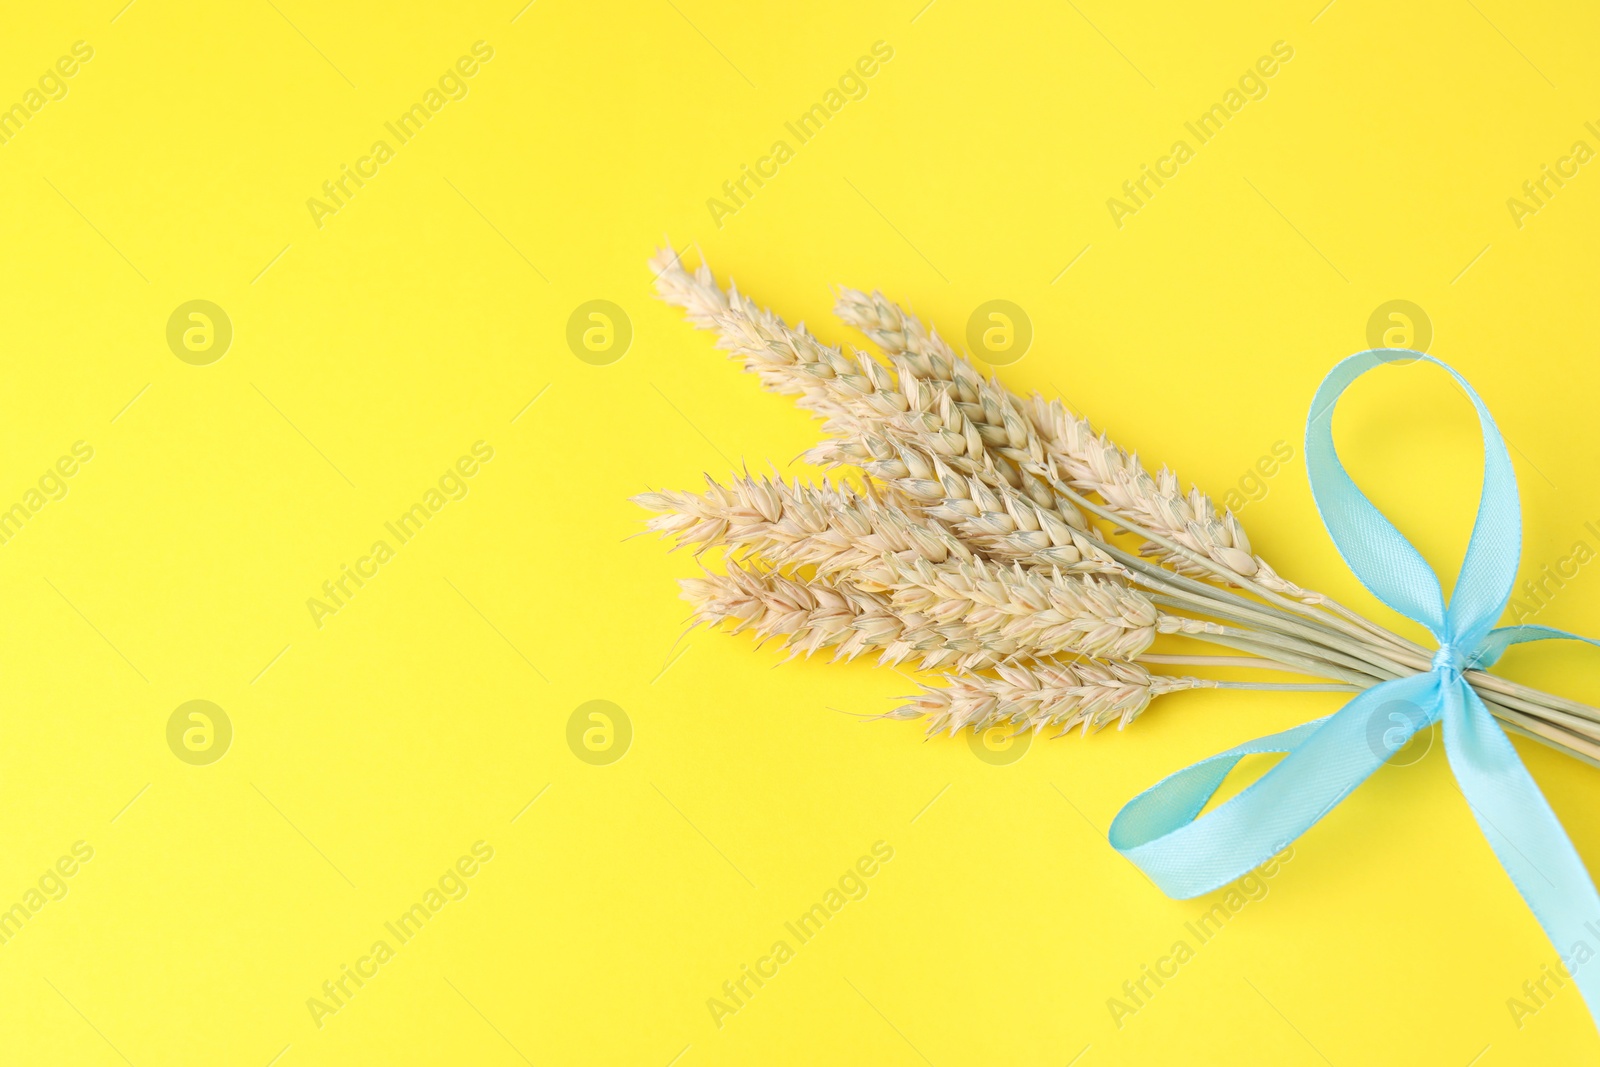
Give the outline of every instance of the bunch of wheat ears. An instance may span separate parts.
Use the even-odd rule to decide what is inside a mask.
[[[927,719],[930,733],[1002,726],[1061,733],[1132,722],[1158,694],[1197,688],[1351,692],[1430,669],[1431,651],[1281,576],[1253,548],[1237,518],[1164,467],[1155,473],[1057,401],[1018,396],[982,373],[931,329],[879,294],[842,289],[834,311],[878,346],[881,356],[828,345],[715,280],[704,264],[691,273],[669,246],[651,260],[658,293],[771,389],[823,419],[827,437],[804,457],[818,466],[856,468],[857,483],[794,484],[746,473],[696,492],[646,492],[634,500],[654,514],[648,527],[700,552],[721,546],[725,570],[681,582],[697,622],[779,639],[795,654],[831,649],[835,660],[871,653],[888,666],[908,661],[944,674],[885,717]],[[1471,669],[1464,676],[1507,727],[1591,762],[1600,762],[1600,710]],[[1225,680],[1150,671],[1149,667],[1256,668],[1320,679],[1298,683]],[[1225,648],[1226,654],[1159,654],[1149,651],[1159,633]]]

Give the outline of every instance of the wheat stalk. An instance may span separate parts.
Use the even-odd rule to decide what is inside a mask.
[[[1279,690],[1356,689],[1428,669],[1429,651],[1278,575],[1252,548],[1238,519],[1163,467],[1155,474],[1058,402],[1020,400],[879,293],[841,292],[838,311],[882,347],[887,363],[825,344],[715,281],[704,264],[691,275],[669,251],[655,258],[658,291],[772,389],[792,395],[823,418],[831,439],[807,455],[816,462],[859,466],[867,476],[864,490],[824,483],[819,489],[747,476],[703,493],[646,493],[637,501],[658,513],[649,526],[684,545],[729,547],[729,572],[684,583],[698,620],[783,638],[792,655],[830,648],[843,659],[874,649],[889,664],[920,654],[924,667],[970,672],[890,713],[896,717],[928,715],[937,729],[1014,722],[1034,728],[1130,722],[1156,694],[1205,686]],[[1463,675],[1506,726],[1600,765],[1600,710],[1474,669]],[[1239,682],[1155,675],[1129,660],[1153,663],[1272,668],[1328,680],[1315,683]],[[1157,633],[1221,644],[1248,656],[1155,655],[1147,652]],[[1125,551],[1086,522],[1086,512],[1141,540],[1140,555]],[[1082,657],[1069,665],[1053,658],[1059,652]],[[757,568],[759,559],[792,573]]]

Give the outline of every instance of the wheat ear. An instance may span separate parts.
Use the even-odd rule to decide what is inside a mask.
[[[1092,530],[1080,511],[1021,466],[1037,467],[1044,462],[1043,447],[1017,399],[986,381],[964,360],[939,357],[937,369],[951,371],[949,380],[921,374],[917,359],[897,358],[898,374],[862,353],[844,354],[839,347],[826,345],[740,294],[734,285],[723,291],[703,263],[692,275],[668,248],[653,258],[658,295],[667,303],[683,308],[694,325],[719,332],[719,345],[759,376],[764,388],[801,397],[800,404],[827,419],[825,430],[834,438],[807,455],[809,461],[828,465],[852,464],[937,457],[951,469],[997,488],[1019,490],[1033,500],[1033,506],[1053,512],[1055,522],[1083,535]]]
[[[941,336],[878,292],[869,294],[843,287],[834,306],[837,317],[870,337],[897,370],[902,382],[911,378],[949,393],[961,415],[975,426],[984,445],[1019,468],[1039,471],[1044,460],[1043,442],[1028,419],[1024,403],[992,377],[986,377],[967,359],[955,351]],[[1021,487],[1018,479],[1008,476],[1008,483]]]
[[[1060,401],[1048,401],[1036,394],[1030,398],[1029,415],[1044,437],[1046,451],[1059,465],[1073,487],[1095,493],[1114,511],[1270,590],[1316,605],[1323,598],[1281,577],[1266,560],[1254,553],[1244,528],[1232,511],[1220,509],[1196,486],[1183,494],[1177,474],[1164,466],[1152,477],[1135,454],[1120,449],[1103,433],[1097,433],[1086,419],[1069,412]],[[1148,545],[1143,550],[1182,574],[1216,581],[1216,575],[1181,555]]]
[[[781,567],[812,567],[823,577],[852,570],[887,554],[937,563],[973,558],[970,548],[941,523],[847,487],[825,481],[818,487],[747,475],[723,485],[707,475],[708,491],[702,494],[679,491],[650,492],[634,497],[634,502],[659,514],[647,521],[647,528],[676,539],[679,546],[696,545],[700,551],[719,545],[752,552]]]
[[[1058,401],[1048,402],[1036,394],[1025,404],[1008,394],[1041,437],[1045,454],[1056,461],[1076,489],[1093,491],[1114,510],[1208,558],[1223,567],[1277,592],[1317,604],[1323,599],[1283,579],[1264,559],[1254,554],[1242,525],[1230,511],[1220,510],[1197,487],[1184,494],[1176,474],[1164,466],[1152,478],[1133,453],[1125,452]],[[926,366],[931,377],[958,378],[962,367],[973,377],[977,372],[938,335],[879,293],[867,294],[845,288],[834,308],[841,319],[865,333],[892,359],[900,357]],[[1215,573],[1195,565],[1188,557],[1146,545],[1146,551],[1182,574],[1215,580]],[[996,400],[987,406],[1010,410],[1010,405]],[[998,384],[985,382],[999,392]]]
[[[745,297],[732,283],[723,291],[704,264],[691,274],[669,247],[655,255],[649,263],[656,271],[656,293],[665,303],[682,308],[691,324],[718,333],[718,345],[758,377],[764,389],[801,398],[796,403],[829,421],[828,432],[849,433],[859,429],[860,420],[874,421],[904,405],[891,371],[862,353],[845,354],[838,346],[824,345],[801,326],[791,328],[784,320]]]
[[[920,523],[899,509],[829,485],[817,490],[748,476],[725,487],[711,480],[707,494],[649,493],[637,498],[639,503],[665,514],[649,521],[652,528],[705,548],[717,543],[747,550],[781,566],[813,566],[822,578],[838,574],[841,582],[871,593],[892,593],[892,609],[955,627],[946,637],[1004,637],[1008,651],[1020,648],[1033,652],[1073,651],[1128,657],[1147,648],[1162,617],[1146,596],[1122,583],[1064,574],[1057,568],[1028,570],[991,563],[973,555],[959,539]]]
[[[888,716],[895,718],[927,718],[929,734],[1010,724],[1037,732],[1050,727],[1059,727],[1058,736],[1078,726],[1087,732],[1117,721],[1120,729],[1138,716],[1156,696],[1187,689],[1214,687],[1216,683],[1206,679],[1153,675],[1135,663],[1108,661],[1088,661],[1069,663],[1040,658],[1025,665],[1002,664],[994,668],[994,675],[969,674],[952,676],[946,686],[926,686]]]
[[[1083,521],[1075,506],[1058,504],[1059,498],[1045,482],[1025,473],[1024,489],[1014,488],[998,478],[961,474],[945,457],[868,433],[860,437],[870,460],[836,458],[831,462],[853,462],[925,515],[943,522],[983,555],[1032,565],[1065,567],[1086,572],[1116,573],[1120,571],[1094,532],[1073,525],[1068,519]]]
[[[811,655],[820,649],[833,648],[835,660],[850,659],[871,651],[879,652],[879,664],[894,665],[919,656],[922,669],[972,669],[991,666],[1017,655],[1019,645],[997,633],[975,634],[959,623],[943,623],[895,608],[885,596],[847,586],[807,580],[733,563],[727,573],[680,580],[684,599],[693,604],[696,623],[714,626],[728,623],[733,633],[753,631],[760,640],[781,636],[792,655]]]
[[[894,609],[929,617],[943,623],[962,623],[973,635],[999,634],[1032,655],[1066,652],[1128,660],[1147,650],[1159,630],[1177,632],[1146,596],[1118,581],[992,563],[979,558],[960,563],[933,564],[922,560],[908,562],[886,556],[851,573],[851,581],[859,588],[888,593]]]

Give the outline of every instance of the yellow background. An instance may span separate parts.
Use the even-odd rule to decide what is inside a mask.
[[[652,297],[645,260],[664,232],[826,339],[858,341],[830,320],[831,284],[880,287],[961,339],[972,308],[999,297],[1027,309],[1037,337],[1005,383],[1065,397],[1128,446],[1222,496],[1282,439],[1296,454],[1242,518],[1281,572],[1386,618],[1337,560],[1310,503],[1298,446],[1307,400],[1326,368],[1364,343],[1372,309],[1400,297],[1427,309],[1441,354],[1476,384],[1516,449],[1530,577],[1596,537],[1593,290],[1600,184],[1592,163],[1519,229],[1505,203],[1600,120],[1593,12],[1502,3],[1231,5],[821,3],[791,7],[699,1],[400,4],[105,2],[10,9],[0,41],[0,104],[18,100],[79,39],[95,54],[0,152],[4,376],[0,396],[0,507],[16,502],[79,439],[95,454],[0,552],[0,908],[17,900],[79,839],[95,854],[0,952],[4,1062],[95,1064],[713,1064],[1550,1063],[1595,1057],[1597,1033],[1571,986],[1518,1028],[1505,1003],[1556,957],[1473,826],[1438,746],[1416,766],[1384,769],[1300,842],[1263,901],[1252,903],[1119,1030],[1105,1004],[1214,902],[1165,900],[1103,840],[1121,803],[1162,775],[1230,744],[1334,710],[1339,697],[1201,693],[1167,697],[1126,732],[1037,744],[1007,767],[912,725],[869,721],[911,682],[866,664],[789,663],[746,639],[684,629],[674,582],[696,566],[645,536],[628,495],[743,464],[789,472],[817,430]],[[1443,570],[1464,545],[1480,460],[1469,409],[1437,372],[1412,366],[1374,375],[1351,394],[1338,428],[1354,472]],[[1117,228],[1105,204],[1281,39],[1295,57],[1147,206]],[[336,615],[315,626],[305,604],[480,439],[495,458]],[[896,851],[853,902],[720,1029],[705,1005],[880,839]],[[306,1005],[479,839],[496,851],[452,903],[320,1029]],[[881,39],[894,59],[737,214],[715,225],[705,203]],[[494,58],[321,229],[305,205],[480,39]],[[1518,742],[1585,859],[1600,861],[1595,769]],[[190,767],[166,746],[168,716],[193,698],[222,706],[236,734],[221,761]],[[167,317],[193,298],[224,307],[235,336],[222,360],[191,367],[166,346]],[[564,340],[572,309],[598,298],[624,307],[635,336],[619,362],[582,363]],[[624,708],[635,736],[620,762],[591,767],[567,747],[568,716],[596,698]],[[1593,700],[1592,651],[1519,649],[1505,673]],[[1538,621],[1600,633],[1600,578],[1581,570]]]

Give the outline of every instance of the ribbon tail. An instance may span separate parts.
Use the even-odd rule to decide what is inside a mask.
[[[1550,639],[1579,641],[1600,647],[1600,641],[1577,634],[1551,627],[1533,624],[1519,624],[1494,629],[1487,634],[1469,660],[1468,666],[1486,668],[1495,664],[1508,647],[1517,644]]]
[[[1600,944],[1600,895],[1565,831],[1505,735],[1471,687],[1459,681],[1446,687],[1443,723],[1445,747],[1452,770],[1475,819],[1499,861],[1564,961],[1570,959],[1581,944],[1593,953]],[[1593,1017],[1600,1019],[1600,967],[1569,967]]]
[[[1377,769],[1414,731],[1434,721],[1439,699],[1439,678],[1431,673],[1384,682],[1359,694],[1335,715],[1241,745],[1193,765],[1158,782],[1125,805],[1109,828],[1110,843],[1170,897],[1186,900],[1228,884],[1294,841]],[[1257,781],[1204,816],[1198,816],[1228,774],[1246,754],[1288,752],[1286,757]],[[1383,714],[1395,708],[1406,710],[1391,719]]]

